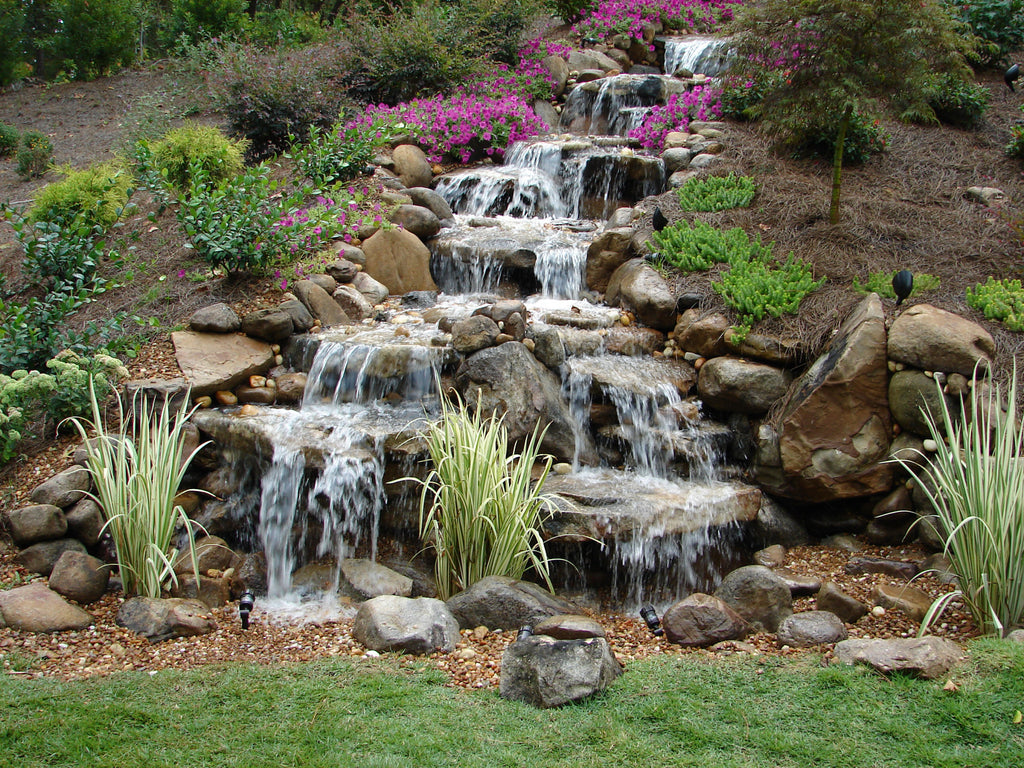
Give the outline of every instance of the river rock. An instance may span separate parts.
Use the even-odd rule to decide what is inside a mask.
[[[592,291],[603,292],[607,289],[610,278],[619,267],[630,259],[629,252],[634,231],[631,227],[604,229],[591,243],[588,249],[585,271],[586,284]]]
[[[786,554],[786,548],[780,545],[776,544],[764,548],[755,552],[753,558],[755,564],[770,568],[776,568],[784,565]]]
[[[874,586],[871,593],[873,603],[887,609],[899,610],[913,620],[919,622],[924,619],[933,602],[931,597],[922,590],[910,585],[896,585],[884,583],[879,583]]]
[[[890,464],[883,463],[888,453],[891,425],[887,394],[886,330],[881,301],[875,293],[864,299],[841,326],[830,347],[799,380],[782,409],[778,434],[778,457],[780,466],[772,466],[774,448],[764,455],[758,446],[757,479],[772,492],[804,502],[821,502],[885,492],[891,487],[893,470]]]
[[[559,55],[552,54],[543,58],[541,62],[553,81],[553,96],[558,97],[562,95],[565,91],[569,75],[570,69],[565,59]],[[557,127],[557,124],[551,127]]]
[[[489,347],[493,346],[500,332],[498,325],[489,317],[481,315],[475,315],[468,318],[456,321],[452,326],[452,346],[456,351],[467,355]]]
[[[849,665],[857,663],[865,664],[884,674],[899,672],[926,679],[936,679],[946,675],[964,656],[958,645],[948,640],[932,636],[922,638],[904,639],[850,639],[838,643],[835,648],[835,656],[842,663]]]
[[[534,341],[533,354],[539,361],[552,370],[558,370],[565,361],[566,357],[566,352],[564,344],[558,331],[554,327],[538,324],[533,324],[528,327],[527,336]]]
[[[664,278],[652,267],[641,259],[633,259],[618,267],[610,278],[606,291],[605,300],[610,306],[620,306],[634,312],[641,323],[650,327],[665,330],[673,329],[676,322],[676,300]]]
[[[346,314],[352,322],[359,322],[367,318],[372,317],[374,313],[373,306],[363,294],[351,284],[345,284],[338,287],[333,294],[333,299]]]
[[[296,404],[301,401],[305,388],[307,380],[307,373],[297,372],[299,373],[289,373],[283,374],[276,379],[277,400],[281,403],[286,404]]]
[[[1004,191],[998,188],[992,187],[972,186],[965,190],[964,195],[966,199],[979,203],[988,207],[996,207],[1006,201],[1006,195]]]
[[[490,576],[480,580],[467,589],[451,597],[446,603],[462,629],[471,629],[482,625],[491,629],[517,629],[523,626],[534,626],[544,619],[557,615],[578,613],[572,604],[552,594],[535,584],[501,576]]]
[[[917,304],[904,311],[893,321],[888,338],[888,356],[893,360],[922,370],[956,372],[968,377],[973,377],[976,364],[984,371],[988,369],[995,354],[995,344],[991,335],[978,324],[952,313],[927,304]]]
[[[618,63],[605,54],[592,49],[585,49],[579,50],[573,49],[569,54],[567,66],[570,71],[599,70],[605,74],[619,69]]]
[[[409,144],[402,144],[394,148],[392,155],[394,166],[394,171],[406,188],[417,187],[429,187],[433,175],[430,164],[424,152],[417,146]]]
[[[332,295],[311,280],[298,280],[292,288],[299,299],[315,319],[319,320],[323,328],[335,325],[350,325],[350,319],[334,300]]]
[[[387,286],[372,277],[365,272],[361,272],[356,275],[351,284],[373,305],[379,304],[386,300],[389,295],[389,290]]]
[[[299,333],[304,333],[314,326],[314,319],[312,315],[302,302],[297,299],[290,299],[278,305],[279,310],[288,314],[291,319],[294,332]]]
[[[790,590],[783,580],[763,566],[752,565],[742,567],[729,573],[715,591],[714,596],[724,601],[755,629],[761,629],[774,632],[782,620],[792,613],[792,598]]]
[[[698,378],[698,390],[705,404],[719,410],[749,414],[762,414],[767,412],[775,401],[785,396],[793,377],[786,371],[767,365],[727,356],[711,358],[701,367]]]
[[[332,249],[338,257],[340,259],[346,260],[360,266],[365,265],[365,254],[361,248],[341,241],[335,241],[332,246]],[[339,283],[345,281],[332,274]],[[327,269],[328,274],[331,274],[330,269]]]
[[[234,333],[242,327],[239,317],[230,306],[222,302],[220,302],[200,309],[193,313],[189,320],[189,327],[194,331],[204,333]]]
[[[696,308],[687,310],[680,316],[672,334],[679,349],[697,354],[703,357],[710,358],[728,354],[730,350],[729,345],[726,341],[726,333],[731,329],[731,324],[725,316],[719,313],[704,315]]]
[[[477,352],[463,362],[455,375],[455,384],[467,404],[474,409],[483,409],[484,413],[496,412],[504,417],[510,440],[518,440],[532,433],[538,423],[549,426],[540,447],[560,460],[572,461],[576,451],[575,421],[561,394],[561,382],[519,342],[510,342]],[[597,464],[597,452],[592,440],[588,435],[580,448],[580,462],[589,465]]]
[[[48,479],[33,489],[30,495],[31,501],[38,505],[53,505],[63,509],[69,507],[83,498],[92,487],[91,476],[88,470],[80,466],[71,466]]]
[[[851,557],[844,567],[845,572],[849,574],[855,574],[878,573],[904,579],[908,581],[914,578],[919,570],[917,564],[906,561],[898,561],[885,558],[868,556]]]
[[[833,613],[818,610],[792,614],[781,622],[777,631],[777,641],[780,646],[785,645],[796,648],[806,647],[828,643],[834,643],[848,639],[848,633],[842,621]]]
[[[431,211],[439,221],[442,227],[454,224],[454,214],[450,206],[443,196],[434,190],[427,187],[410,187],[406,191],[416,206],[420,206]]]
[[[869,612],[868,606],[844,592],[834,582],[824,582],[816,597],[816,610],[830,612],[836,615],[845,623],[854,624]]]
[[[265,308],[248,313],[241,320],[241,328],[248,336],[271,343],[276,343],[284,341],[293,333],[294,327],[291,316],[288,312],[277,308]]]
[[[4,512],[8,530],[14,543],[21,548],[39,542],[61,538],[67,533],[68,523],[61,508],[52,504],[37,504]]]
[[[544,635],[533,635],[517,641],[508,646],[502,657],[499,691],[502,698],[528,703],[539,708],[551,708],[584,699],[607,688],[622,673],[622,667],[615,658],[606,639],[599,637],[571,640],[560,640]]]
[[[927,420],[922,409],[934,415],[941,422],[941,414],[944,400],[951,413],[959,412],[952,398],[944,395],[934,379],[917,370],[904,370],[893,374],[889,384],[889,402],[892,416],[902,429],[926,437],[930,436]]]
[[[204,575],[209,571],[224,571],[237,564],[240,558],[229,546],[225,540],[219,536],[207,535],[197,539],[194,544],[196,563],[200,576]],[[181,575],[194,573],[193,563],[191,555],[187,548],[183,548],[178,554],[173,566],[175,574]]]
[[[269,344],[240,334],[214,334],[189,331],[178,331],[171,334],[177,362],[190,385],[193,396],[210,395],[218,391],[229,390],[246,381],[253,375],[266,373],[274,362],[274,354]]]
[[[787,567],[776,567],[772,569],[774,574],[783,580],[790,592],[795,597],[812,595],[818,592],[821,587],[821,581],[816,577],[798,573]]]
[[[110,577],[110,569],[103,561],[84,553],[73,551],[65,551],[55,564],[49,578],[50,589],[84,606],[99,599],[106,591]]]
[[[538,635],[544,635],[559,640],[576,640],[597,637],[606,638],[606,632],[600,624],[590,617],[576,614],[562,614],[542,620],[533,626],[533,634]]]
[[[216,629],[216,624],[207,605],[195,599],[132,597],[120,606],[116,618],[116,623],[147,638],[152,644],[176,637],[185,637],[206,634]]]
[[[544,99],[535,99],[532,105],[533,111],[543,124],[551,131],[557,130],[560,120],[560,114],[551,102]]]
[[[212,577],[208,576],[202,576],[198,579],[193,573],[178,575],[176,583],[171,586],[170,597],[198,600],[211,609],[219,608],[231,601],[232,593],[232,578],[223,576]]]
[[[25,568],[31,572],[45,576],[49,576],[55,564],[64,552],[71,551],[85,553],[86,549],[82,543],[75,539],[64,538],[34,544],[24,549],[15,556],[15,560]]]
[[[431,238],[439,232],[442,227],[438,217],[428,208],[417,205],[404,204],[397,207],[389,217],[390,221],[424,240]]]
[[[664,614],[662,621],[666,636],[669,641],[685,647],[708,647],[718,642],[742,638],[749,632],[749,625],[728,603],[717,597],[700,593],[692,593],[686,598],[670,607]]]
[[[368,648],[377,651],[401,651],[409,653],[428,654],[438,651],[451,652],[459,638],[459,626],[444,602],[431,598],[410,598],[391,595],[383,595],[371,599],[361,604],[356,614],[352,629],[353,638]]]
[[[401,229],[379,230],[364,243],[363,247],[367,259],[365,272],[388,288],[389,294],[398,295],[419,290],[436,291],[437,287],[430,273],[429,265],[430,252],[420,239],[410,232]]]
[[[413,580],[383,565],[367,559],[347,558],[340,563],[341,575],[359,599],[369,599],[384,595],[394,595],[404,597],[411,597],[413,592]]]
[[[806,544],[810,542],[810,536],[804,524],[768,495],[764,493],[756,518],[751,525],[751,532],[760,546],[768,546],[776,544],[789,548]]]
[[[354,262],[345,258],[339,258],[338,260],[330,264],[325,267],[325,272],[333,278],[339,286],[351,283],[355,276],[360,270],[358,265]],[[365,262],[365,253],[363,257]]]
[[[6,625],[12,629],[26,632],[43,633],[82,630],[87,628],[95,621],[91,615],[77,606],[68,603],[65,599],[42,583],[38,582],[0,592],[0,612]]]
[[[678,171],[687,169],[694,155],[693,151],[684,147],[673,147],[667,149],[662,152],[661,157],[665,165],[666,174],[670,175]]]
[[[84,497],[68,509],[64,516],[67,523],[67,531],[70,536],[79,540],[88,547],[96,545],[100,539],[104,521],[101,509],[95,501],[88,497]]]

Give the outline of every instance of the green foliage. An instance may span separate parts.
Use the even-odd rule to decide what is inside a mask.
[[[294,146],[290,153],[302,175],[318,187],[323,187],[357,177],[363,173],[380,147],[387,143],[388,137],[373,131],[365,131],[352,127],[345,129],[341,123],[337,123],[325,132],[314,126],[310,130],[308,141],[304,144]]]
[[[854,111],[850,118],[843,144],[843,164],[859,165],[868,161],[872,155],[885,151],[889,139],[881,128],[879,119],[873,120]],[[811,124],[795,134],[792,140],[795,146],[796,154],[832,160],[839,131],[839,125],[835,124],[823,126]]]
[[[27,131],[22,134],[17,155],[17,174],[25,179],[35,178],[43,175],[49,168],[53,152],[52,142],[46,135],[36,131]]]
[[[1011,128],[1011,140],[1005,148],[1006,154],[1012,157],[1019,158],[1024,158],[1024,121],[1017,121]]]
[[[65,180],[47,185],[39,192],[28,214],[29,222],[62,220],[71,221],[81,216],[85,222],[98,224],[104,229],[108,229],[117,221],[128,200],[131,182],[130,174],[117,163],[110,162],[94,165],[81,171],[67,170]]]
[[[4,123],[0,123],[0,157],[7,157],[13,155],[17,149],[21,136],[19,131],[14,127]]]
[[[596,4],[596,0],[545,0],[544,5],[556,16],[567,24],[574,24],[582,19],[584,15],[593,9]]]
[[[1017,373],[1015,365],[1006,400],[999,385],[973,386],[969,398],[959,400],[959,408],[952,414],[939,384],[941,412],[926,414],[930,434],[938,448],[924,468],[919,462],[899,460],[927,494],[947,535],[944,551],[958,576],[958,590],[937,600],[921,624],[922,634],[950,601],[960,597],[968,607],[976,625],[984,632],[1000,635],[1024,621],[1024,474],[1020,468],[1024,455],[1024,434],[1017,416]]]
[[[722,230],[701,221],[695,221],[692,225],[683,220],[652,234],[653,245],[649,243],[659,254],[661,261],[685,272],[705,271],[717,263],[735,264],[743,261],[764,259],[770,257],[771,245],[762,247],[759,236],[752,242],[743,229],[737,228]]]
[[[727,176],[712,176],[690,179],[676,192],[682,211],[705,212],[718,211],[741,207],[748,207],[756,194],[753,178],[745,176],[738,177],[731,173]]]
[[[825,282],[825,277],[814,281],[811,266],[790,253],[785,262],[775,268],[768,260],[754,259],[733,263],[730,269],[722,275],[720,281],[713,284],[713,289],[722,296],[726,304],[735,310],[740,316],[740,323],[735,328],[735,341],[741,341],[749,331],[752,325],[766,316],[779,317],[782,313],[796,314],[800,303],[805,296],[818,288]]]
[[[72,418],[72,423],[83,440],[88,454],[86,466],[92,477],[96,497],[105,518],[105,525],[115,543],[119,571],[126,594],[159,598],[165,581],[175,582],[173,536],[180,526],[186,531],[194,572],[198,574],[193,533],[202,526],[190,520],[175,500],[189,464],[201,446],[186,455],[184,451],[184,427],[190,415],[187,396],[177,410],[172,411],[167,398],[157,411],[141,393],[133,405],[133,414],[129,418],[118,395],[118,427],[116,432],[108,432],[96,390],[90,389],[91,420]],[[96,439],[89,440],[91,431]]]
[[[57,30],[48,40],[45,47],[54,60],[75,79],[91,80],[133,63],[135,59],[139,24],[138,3],[134,0],[53,0],[52,7],[60,20]]]
[[[491,574],[520,578],[529,566],[551,586],[548,568],[549,562],[540,529],[553,502],[540,491],[551,467],[552,457],[538,455],[543,432],[539,427],[527,438],[519,455],[507,455],[508,434],[502,419],[495,414],[485,420],[479,411],[471,416],[460,400],[454,404],[443,401],[442,418],[428,429],[427,444],[434,467],[422,484],[419,525],[422,540],[435,554],[435,577],[439,596],[444,600]],[[541,471],[535,484],[530,477],[535,463],[540,461]]]
[[[930,75],[922,94],[927,106],[923,109],[921,104],[911,104],[904,108],[900,115],[901,119],[908,122],[923,124],[933,124],[938,122],[963,128],[972,128],[978,125],[988,105],[989,92],[985,87],[950,73]]]
[[[945,0],[947,6],[952,13],[969,26],[972,33],[976,36],[978,43],[975,53],[981,64],[995,66],[1002,65],[1008,60],[1008,56],[1024,43],[1024,0]]]
[[[875,293],[884,298],[895,299],[895,292],[892,286],[892,281],[895,275],[895,271],[891,272],[879,271],[871,273],[865,283],[861,284],[858,277],[853,278],[852,286],[854,290],[865,295]],[[913,275],[914,283],[910,296],[916,296],[922,293],[938,289],[940,282],[940,278],[934,275],[923,273],[918,273]]]
[[[216,128],[196,123],[188,123],[167,133],[162,139],[151,146],[153,168],[160,174],[176,189],[182,191],[189,191],[195,184],[194,172],[196,168],[203,170],[203,183],[216,183],[236,176],[243,169],[243,155],[249,145],[243,141],[232,141]]]
[[[325,36],[325,31],[315,16],[307,12],[282,8],[277,8],[270,10],[261,10],[256,13],[255,19],[251,20],[245,15],[243,24],[245,40],[264,48],[288,47],[292,48],[322,40]]]
[[[244,23],[245,3],[241,0],[172,0],[170,17],[166,19],[161,32],[161,38],[168,49],[173,45],[193,43],[202,39],[215,39],[238,32]]]
[[[26,58],[24,48],[26,15],[25,6],[20,0],[0,0],[0,87],[6,87],[24,76]]]
[[[1002,321],[1010,330],[1018,332],[1024,331],[1024,288],[1020,279],[997,279],[991,276],[985,284],[980,284],[967,288],[966,297],[969,306],[984,313],[985,318]]]

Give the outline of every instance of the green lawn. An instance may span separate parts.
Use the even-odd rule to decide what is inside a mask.
[[[772,659],[706,662],[695,657],[658,659],[635,664],[603,695],[580,705],[545,711],[501,700],[495,691],[470,693],[443,687],[443,676],[428,668],[413,672],[384,657],[374,667],[342,661],[271,667],[233,666],[189,672],[132,673],[73,683],[5,677],[0,683],[0,766],[215,767],[362,766],[680,766],[851,767],[1024,766],[1024,726],[1012,723],[1016,711],[1024,708],[1024,645],[984,640],[971,646],[971,662],[953,672],[956,691],[943,690],[943,683],[883,677],[865,668],[821,667],[816,658],[788,661]]]

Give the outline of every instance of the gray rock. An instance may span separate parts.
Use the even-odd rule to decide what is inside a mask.
[[[763,495],[761,505],[751,531],[758,542],[765,546],[776,544],[789,548],[806,544],[810,542],[810,536],[805,526],[794,516],[787,511],[777,502],[767,495]]]
[[[406,188],[417,187],[429,187],[433,175],[430,164],[424,152],[418,146],[407,144],[396,146],[391,155],[394,163],[394,171]]]
[[[946,675],[964,656],[959,646],[948,640],[930,636],[925,638],[903,639],[851,639],[838,643],[835,648],[835,656],[842,663],[850,665],[857,663],[865,664],[884,674],[898,672],[926,679],[936,679]]]
[[[557,370],[564,362],[566,358],[566,351],[560,335],[554,327],[534,324],[528,327],[528,337],[534,341],[533,354],[538,360],[550,369]]]
[[[463,354],[471,354],[480,350],[493,346],[500,332],[498,326],[491,318],[481,315],[475,315],[468,318],[457,321],[452,325],[452,345],[455,350]]]
[[[338,287],[337,282],[330,274],[311,274],[307,278],[322,288],[327,294],[332,294]]]
[[[688,168],[691,170],[700,170],[708,168],[720,162],[721,158],[715,154],[701,153],[693,157]]]
[[[951,561],[945,554],[940,552],[929,555],[921,564],[921,573],[931,573],[939,583],[946,584],[956,584],[959,580]]]
[[[501,665],[500,694],[502,698],[528,703],[539,708],[550,708],[581,700],[606,689],[622,672],[622,667],[615,658],[606,639],[600,637],[574,640],[559,640],[543,635],[534,635],[512,643],[503,654]]]
[[[940,419],[943,402],[955,413],[953,399],[944,395],[933,378],[926,376],[924,372],[917,370],[905,370],[894,373],[889,384],[889,404],[893,417],[902,429],[926,437],[930,436],[927,419],[921,409],[929,411]]]
[[[69,603],[65,599],[42,583],[38,582],[0,592],[0,612],[6,625],[12,629],[26,632],[45,633],[85,629],[95,622],[93,617],[82,609]]]
[[[352,261],[344,258],[340,258],[335,262],[328,265],[325,269],[326,273],[332,277],[339,286],[351,283],[360,270],[358,265]],[[365,262],[365,253],[362,258]]]
[[[351,284],[345,284],[338,287],[333,294],[333,298],[351,321],[357,323],[374,315],[373,305],[363,294]]]
[[[561,56],[552,54],[543,58],[541,62],[551,77],[554,82],[554,89],[553,96],[558,97],[564,94],[570,71],[568,64]],[[557,127],[557,121],[556,124],[553,128]]]
[[[307,280],[301,280],[296,282],[293,288],[299,299],[314,318],[320,321],[323,327],[328,327],[334,325],[350,325],[350,319],[334,300],[331,295],[314,282]]]
[[[828,611],[839,617],[845,623],[854,624],[869,612],[868,606],[839,589],[837,585],[832,582],[824,582],[816,597],[816,608],[820,611]]]
[[[413,580],[371,560],[351,558],[342,561],[340,565],[341,575],[359,598],[369,599],[383,595],[393,595],[411,598],[413,590]]]
[[[888,609],[898,610],[914,621],[920,622],[926,615],[933,601],[929,595],[916,587],[909,585],[895,585],[884,583],[879,583],[874,586],[871,593],[873,603]]]
[[[189,327],[194,331],[204,333],[234,333],[242,327],[239,317],[230,306],[222,302],[220,302],[200,309],[193,313],[189,320]]]
[[[693,593],[681,601],[675,604],[666,611],[662,620],[666,636],[669,641],[685,647],[708,647],[722,641],[743,638],[750,629],[747,623],[730,605],[720,598],[700,593]]]
[[[641,323],[650,327],[665,330],[674,329],[676,322],[676,299],[664,278],[652,267],[641,259],[633,259],[619,266],[611,276],[606,290],[605,301],[611,306],[620,306],[634,312]]]
[[[454,221],[454,213],[445,198],[435,191],[427,187],[411,187],[406,190],[414,204],[430,210],[443,225],[447,221]]]
[[[304,333],[314,326],[314,319],[312,315],[302,302],[297,299],[292,299],[278,304],[278,310],[287,313],[291,319],[294,332],[299,333]]]
[[[466,590],[451,597],[446,603],[462,629],[469,629],[484,625],[490,629],[517,629],[522,626],[534,626],[544,619],[563,614],[572,614],[577,612],[572,604],[548,592],[535,584],[499,576],[490,576],[479,581]]]
[[[248,336],[271,343],[277,343],[285,340],[294,332],[294,326],[291,314],[278,308],[267,308],[254,311],[245,315],[241,321],[241,328]]]
[[[101,508],[92,498],[85,497],[73,505],[64,514],[67,524],[67,532],[70,536],[79,540],[88,547],[96,545],[99,541],[104,522]]]
[[[603,73],[617,71],[620,67],[615,61],[605,54],[592,49],[571,50],[567,62],[568,70],[580,72],[587,70],[598,70]]]
[[[397,229],[380,230],[362,244],[367,257],[365,272],[387,288],[390,294],[397,295],[419,290],[436,291],[437,287],[429,270],[430,252],[417,236],[408,231]],[[362,287],[356,286],[362,293]]]
[[[349,244],[342,241],[338,241],[333,244],[332,248],[340,259],[346,260],[360,266],[365,265],[366,258],[365,254],[361,248]],[[343,280],[339,280],[337,276],[332,274],[335,278],[339,282],[346,282]],[[328,268],[328,274],[331,274]]]
[[[439,218],[428,208],[422,206],[405,204],[398,206],[388,218],[391,222],[402,227],[423,240],[431,238],[441,230],[441,224]]]
[[[707,360],[700,370],[698,378],[698,390],[705,404],[719,410],[749,414],[762,414],[767,412],[776,401],[786,395],[793,377],[789,372],[772,366],[727,356],[722,356]]]
[[[682,170],[686,170],[689,166],[694,154],[690,149],[682,147],[674,147],[665,150],[660,156],[665,164],[666,175],[670,175]]]
[[[208,395],[218,391],[229,390],[246,381],[253,375],[266,373],[273,364],[274,355],[269,344],[238,334],[215,334],[180,331],[171,334],[177,362],[185,377],[191,386],[193,396]]]
[[[557,640],[576,640],[597,637],[606,638],[606,633],[599,623],[589,617],[576,614],[563,614],[544,619],[533,626],[533,634],[551,637]]]
[[[13,542],[21,548],[39,542],[61,538],[67,533],[68,524],[64,514],[60,507],[50,504],[37,504],[5,512],[4,516]]]
[[[536,99],[532,105],[534,112],[541,121],[552,131],[556,130],[560,122],[560,115],[550,101],[540,99]]]
[[[363,271],[356,275],[351,284],[373,305],[379,304],[386,300],[389,295],[389,291],[387,286],[371,277]]]
[[[37,543],[26,548],[15,556],[15,560],[25,568],[31,572],[45,576],[49,576],[57,560],[67,551],[85,553],[85,546],[76,539],[59,539]]]
[[[976,364],[983,370],[987,370],[995,354],[995,344],[991,335],[980,325],[954,314],[927,304],[919,304],[908,308],[893,321],[888,338],[888,355],[890,359],[922,370],[956,372],[968,377],[973,377]]]
[[[361,604],[354,620],[352,631],[353,638],[370,649],[380,651],[398,651],[427,654],[439,651],[451,652],[459,638],[459,626],[444,602],[431,598],[410,598],[391,595],[383,595],[369,600]]]
[[[116,623],[147,638],[152,644],[176,637],[185,637],[206,634],[217,628],[208,606],[196,599],[132,597],[120,606],[116,618]]]
[[[847,639],[848,633],[841,619],[833,613],[819,610],[797,613],[792,615],[783,620],[777,631],[777,642],[782,645],[798,648],[842,641]]]
[[[209,571],[224,571],[240,562],[240,556],[233,551],[224,539],[218,536],[207,535],[197,539],[194,546],[198,572],[202,577]],[[188,549],[182,548],[174,562],[174,571],[176,575],[190,574],[194,573],[192,557]]]
[[[92,486],[90,471],[80,466],[71,466],[43,482],[32,491],[30,497],[33,502],[38,505],[51,505],[65,509],[82,499]]]
[[[866,556],[858,556],[850,559],[844,567],[845,573],[854,574],[879,573],[904,579],[908,581],[914,578],[919,570],[917,564],[906,561],[898,561],[885,558]]]
[[[49,588],[65,597],[83,605],[89,604],[100,598],[106,591],[110,577],[110,569],[103,561],[84,553],[72,551],[65,551],[55,564],[49,578]]]
[[[1024,629],[1015,629],[1008,633],[1005,638],[1007,641],[1020,643],[1024,642]]]
[[[963,196],[970,201],[979,203],[988,207],[995,207],[1006,201],[1006,195],[1004,191],[998,188],[992,187],[973,186],[966,189]]]
[[[846,533],[841,533],[833,535],[821,540],[820,545],[826,547],[836,549],[851,553],[857,552],[863,549],[863,544],[853,535]]]
[[[714,595],[727,603],[745,620],[755,628],[774,632],[784,618],[792,614],[792,598],[790,590],[784,581],[768,569],[761,566],[752,565],[742,567],[731,572],[723,580]]]

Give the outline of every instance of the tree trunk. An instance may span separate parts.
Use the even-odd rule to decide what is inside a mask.
[[[846,106],[839,125],[835,146],[833,160],[833,175],[831,201],[829,218],[832,224],[837,224],[839,220],[839,215],[841,180],[844,144],[851,118],[853,107],[852,103]]]

